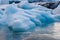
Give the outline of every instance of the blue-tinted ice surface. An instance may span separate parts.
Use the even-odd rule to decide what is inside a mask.
[[[5,4],[9,4],[9,1],[23,1],[34,2],[56,2],[60,0],[0,0],[0,5]]]
[[[12,35],[10,34],[11,33],[11,31],[14,31],[12,32],[13,33],[13,32],[34,32],[36,28],[38,28],[40,33],[41,32],[41,33],[52,33],[52,29],[53,29],[53,27],[48,27],[49,26],[49,24],[55,23],[54,22],[59,22],[60,21],[60,15],[57,14],[57,15],[53,14],[52,10],[47,8],[46,8],[42,6],[39,6],[39,5],[35,5],[34,6],[32,5],[30,6],[30,4],[28,3],[27,4],[26,3],[21,5],[15,5],[15,4],[13,4],[8,6],[5,9],[5,11],[2,10],[0,10],[0,16],[1,17],[0,20],[1,21],[0,24],[1,24],[1,27],[0,28],[2,27],[3,28],[5,29],[3,31],[6,35],[4,36],[9,37],[6,40],[9,40],[9,39],[12,40],[12,39],[10,39],[11,36],[14,35],[15,38],[16,38],[15,40],[18,40],[20,36],[21,37],[20,34],[19,35],[13,34]],[[2,15],[4,15],[2,16]],[[8,28],[10,28],[8,29]],[[25,4],[26,4],[26,5]],[[29,4],[29,5],[28,4]],[[22,5],[23,5],[23,6]],[[10,30],[9,30],[10,29]],[[23,34],[23,33],[22,33]],[[23,36],[23,35],[22,35]],[[26,36],[26,35],[25,35]],[[14,39],[14,38],[13,38]]]
[[[53,13],[56,14],[60,14],[60,3],[57,8],[53,10]]]
[[[27,0],[30,2],[40,2],[38,1],[43,2],[56,2],[60,0]]]
[[[7,19],[6,17],[7,21],[4,21],[8,23],[7,24],[12,31],[21,32],[29,32],[35,29],[37,26],[41,28],[46,27],[48,25],[57,21],[60,21],[58,17],[60,16],[60,15],[54,15],[52,14],[52,10],[44,7],[43,6],[35,5],[34,6],[30,4],[27,2],[24,3],[20,5],[19,4],[17,5],[13,4],[6,7],[5,11],[5,15],[7,15]],[[26,5],[25,6],[25,4],[26,4]],[[28,4],[29,4],[29,5],[28,6]],[[29,11],[29,9],[30,9],[30,10]],[[3,22],[3,21],[2,20],[2,22]]]
[[[12,4],[6,7],[5,10],[5,14],[3,10],[0,11],[1,15],[3,14],[3,16],[1,16],[0,20],[1,18],[0,22],[1,21],[0,23],[6,23],[9,27],[9,29],[10,27],[12,31],[23,32],[29,32],[35,29],[37,26],[42,27],[42,28],[47,26],[48,25],[57,21],[60,21],[60,18],[59,17],[60,15],[55,15],[52,14],[52,10],[44,7],[43,6],[35,5],[34,6],[29,3],[26,1],[22,1],[21,5],[17,4],[19,5]],[[24,2],[24,3],[23,4],[23,2]],[[29,11],[29,9],[30,9],[30,10]]]
[[[0,0],[0,5],[7,4],[9,4],[10,1],[23,1],[21,0]],[[24,0],[24,1],[25,1],[26,0]]]
[[[0,9],[0,24],[6,25],[4,24],[6,24],[6,20],[7,16],[2,9],[1,11]]]

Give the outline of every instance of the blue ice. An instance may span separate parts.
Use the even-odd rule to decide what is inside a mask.
[[[48,25],[55,22],[55,21],[58,21],[56,20],[56,17],[58,17],[58,15],[57,16],[52,14],[52,10],[46,8],[41,6],[41,9],[40,9],[40,6],[37,7],[36,8],[33,8],[29,10],[29,8],[27,9],[20,8],[18,6],[9,6],[6,8],[6,13],[8,15],[8,24],[10,27],[9,28],[11,28],[13,31],[16,31],[19,32],[20,31],[20,32],[28,32],[36,28],[35,27],[39,26],[39,27],[42,27],[43,28],[43,27],[46,27]],[[46,10],[43,10],[43,8],[45,8]],[[59,18],[57,18],[58,20]],[[27,7],[27,6],[26,6]],[[56,17],[55,16],[56,16]]]
[[[18,4],[18,5],[12,4],[12,5],[10,5],[5,8],[5,11],[4,11],[0,9],[0,29],[1,29],[1,27],[4,27],[2,28],[3,30],[0,30],[0,33],[1,33],[1,31],[4,31],[2,33],[4,33],[4,35],[6,40],[13,40],[11,39],[12,38],[12,35],[16,36],[15,38],[12,39],[15,39],[15,40],[17,39],[17,40],[19,40],[21,36],[21,34],[15,35],[13,33],[10,32],[13,31],[13,32],[32,32],[33,31],[34,32],[37,27],[39,28],[39,32],[38,33],[41,31],[41,33],[52,33],[53,30],[53,27],[48,27],[50,23],[50,24],[55,22],[60,22],[60,15],[59,14],[57,14],[57,11],[56,14],[53,13],[53,10],[44,7],[45,7],[37,5],[37,6],[35,5],[33,6],[28,3],[28,4],[24,3],[21,5]],[[22,35],[22,36],[25,36],[25,35]],[[59,8],[57,7],[58,9],[57,9],[58,10]],[[6,22],[8,22],[6,23]],[[1,24],[3,24],[1,25]],[[10,28],[8,29],[8,28]],[[9,30],[9,29],[11,29]],[[12,30],[10,31],[10,30]],[[23,5],[24,4],[24,5]],[[25,4],[26,4],[26,5]],[[23,5],[23,6],[22,6]],[[31,6],[32,6],[32,7]],[[30,10],[29,10],[30,9]],[[28,34],[27,35],[28,35]]]
[[[23,3],[22,5],[19,5],[19,4],[18,5],[12,4],[6,7],[6,9],[5,10],[6,12],[5,12],[5,15],[3,16],[3,19],[1,21],[2,24],[3,22],[7,22],[7,24],[9,26],[9,28],[11,28],[12,31],[28,32],[34,29],[34,28],[38,26],[43,28],[43,27],[45,27],[50,24],[60,20],[60,19],[59,17],[60,15],[54,15],[52,14],[53,13],[52,10],[44,7],[43,6],[35,5],[33,6],[31,5],[30,7],[30,4],[28,2]],[[2,11],[1,13],[3,13]],[[6,17],[6,15],[8,16]],[[7,21],[5,21],[6,19]],[[32,7],[31,6],[32,6]],[[30,10],[29,10],[30,9]],[[6,17],[6,18],[5,17]]]
[[[8,19],[6,19],[7,17],[7,16],[4,12],[4,11],[0,9],[0,24],[6,25],[4,24],[6,24],[6,20]]]
[[[27,0],[30,2],[39,2],[37,1],[44,2],[56,2],[60,0]]]
[[[57,8],[53,10],[53,14],[60,14],[60,3]]]

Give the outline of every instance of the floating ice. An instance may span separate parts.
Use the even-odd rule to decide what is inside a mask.
[[[18,9],[18,7],[16,8],[13,7],[13,6],[9,6],[9,7],[8,6],[6,12],[8,14],[8,24],[10,25],[13,31],[20,31],[20,32],[30,31],[33,30],[36,26],[41,26],[41,25],[44,25],[45,26],[46,23],[45,22],[47,21],[47,25],[48,23],[54,22],[53,20],[55,19],[52,18],[47,11],[47,13],[45,11],[39,11],[39,10],[24,10],[20,8]],[[48,16],[46,14],[48,14]],[[48,16],[50,16],[48,17]],[[19,9],[20,9],[20,10]],[[50,20],[51,19],[51,20]],[[43,20],[43,21],[42,21]]]
[[[5,24],[6,22],[7,15],[5,14],[3,10],[0,9],[0,24]]]
[[[5,14],[7,15],[7,22],[9,27],[12,31],[16,31],[20,32],[18,31],[23,32],[29,31],[28,32],[35,29],[35,27],[37,27],[38,26],[43,28],[44,27],[45,27],[50,24],[60,20],[60,18],[58,18],[60,15],[58,16],[59,15],[54,15],[52,14],[52,10],[49,9],[42,6],[36,5],[33,6],[32,4],[31,6],[33,7],[29,7],[30,5],[28,2],[23,3],[21,6],[20,4],[18,8],[18,5],[12,4],[6,7],[5,12],[6,10]],[[29,5],[29,6],[27,5],[28,3]],[[23,6],[22,7],[22,5],[23,5]],[[30,9],[30,10],[29,11],[29,9]]]
[[[27,13],[24,13],[24,10],[20,10],[17,8],[12,7],[14,6],[8,6],[6,12],[6,13],[8,16],[8,23],[11,27],[12,25],[13,30],[18,31],[28,31],[28,30],[33,28],[35,25],[34,23],[29,20],[30,19],[26,17],[23,15]],[[12,9],[11,10],[11,8],[12,8]],[[25,25],[26,25],[26,26],[25,27]]]
[[[2,5],[3,4],[9,4],[9,0],[0,0],[0,4]]]
[[[30,2],[56,2],[60,0],[58,0],[27,0]]]
[[[60,3],[57,8],[53,10],[53,14],[60,14]]]
[[[60,0],[58,0],[43,0],[43,2],[56,2]]]
[[[26,9],[30,9],[35,8],[36,4],[35,6],[33,5],[32,5],[26,1],[21,1],[18,5],[19,8]]]

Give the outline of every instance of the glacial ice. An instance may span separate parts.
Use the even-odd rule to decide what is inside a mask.
[[[43,2],[56,2],[60,0],[27,0],[30,2],[40,2],[38,1]]]
[[[32,5],[26,1],[22,1],[21,4],[15,5],[17,4],[12,4],[6,7],[5,10],[4,17],[3,15],[0,23],[4,23],[7,22],[7,24],[9,27],[10,28],[14,31],[19,31],[24,32],[28,31],[28,32],[35,29],[35,27],[37,27],[38,26],[43,28],[44,27],[45,27],[50,24],[55,22],[60,21],[60,15],[55,15],[53,14],[53,10],[46,8],[42,6],[36,5]],[[2,11],[1,13],[3,13]],[[24,3],[23,4],[23,2],[24,2]],[[30,10],[29,11],[29,9],[30,9]]]
[[[60,3],[57,8],[53,10],[53,14],[60,14]]]
[[[8,25],[10,26],[9,29],[11,27],[13,31],[15,31],[20,32],[18,31],[23,32],[28,32],[35,29],[35,27],[37,27],[38,26],[43,28],[44,27],[45,27],[50,24],[56,22],[58,20],[60,19],[58,18],[57,18],[58,16],[57,14],[57,16],[52,14],[52,10],[45,8],[47,10],[43,10],[43,9],[42,5],[40,10],[39,8],[41,7],[39,5],[37,9],[37,7],[35,8],[33,8],[29,10],[29,8],[27,9],[19,8],[18,6],[14,6],[10,5],[11,6],[6,7],[6,13],[8,16]],[[56,21],[56,17],[57,19]],[[60,15],[59,14],[59,16],[60,16]]]
[[[18,4],[19,5],[12,4],[8,6],[7,5],[4,11],[2,9],[0,9],[0,34],[1,36],[0,36],[0,39],[5,40],[6,39],[6,40],[11,40],[14,39],[14,40],[19,40],[20,39],[21,40],[21,37],[23,39],[25,38],[26,39],[26,38],[28,39],[27,37],[32,38],[32,39],[37,39],[37,37],[36,36],[38,36],[39,35],[39,37],[38,38],[40,38],[40,36],[43,36],[42,38],[46,39],[46,38],[44,38],[44,36],[46,37],[46,35],[44,35],[44,36],[43,35],[40,35],[40,32],[41,34],[53,34],[55,32],[57,33],[57,31],[54,28],[53,26],[49,25],[50,24],[54,25],[53,23],[55,22],[60,22],[60,14],[59,14],[60,12],[59,11],[60,9],[59,8],[60,8],[60,6],[58,6],[56,9],[53,10],[46,8],[42,6],[39,6],[39,5],[33,5],[28,3],[27,4],[26,3],[23,3],[22,5]],[[17,34],[12,32],[13,32],[20,32],[20,33]],[[31,32],[31,34],[28,33],[26,34],[26,32]],[[33,38],[30,36],[33,35]],[[35,36],[36,38],[34,38]],[[55,31],[52,30],[55,30]],[[10,31],[13,31],[13,32]],[[48,37],[49,35],[47,36]],[[51,39],[50,37],[49,38]],[[22,5],[24,5],[22,6]],[[58,29],[57,27],[56,27]],[[9,29],[11,29],[9,30]],[[23,32],[21,33],[21,32]],[[25,32],[25,34],[24,33]],[[1,37],[3,37],[1,38]],[[26,4],[26,5],[25,5]],[[29,5],[28,4],[29,4]],[[59,27],[59,26],[58,26]],[[58,31],[59,32],[59,31]],[[39,40],[40,40],[40,39]]]
[[[6,19],[7,17],[7,16],[4,12],[4,11],[0,9],[0,24],[6,25],[4,24],[6,24],[6,20],[8,19]]]

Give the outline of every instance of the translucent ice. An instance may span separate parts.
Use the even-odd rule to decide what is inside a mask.
[[[58,18],[60,15],[58,16],[59,15],[54,15],[52,14],[52,10],[49,9],[42,6],[37,5],[37,6],[34,5],[33,7],[35,8],[31,8],[27,6],[26,7],[25,9],[23,8],[22,8],[24,5],[25,7],[25,3],[23,6],[21,5],[22,7],[20,7],[18,7],[18,5],[13,4],[8,6],[7,6],[5,10],[7,12],[5,12],[7,16],[7,22],[9,27],[12,31],[16,31],[20,32],[18,31],[23,32],[30,31],[36,29],[34,28],[38,26],[43,28],[44,27],[45,27],[50,24],[60,20],[60,18]],[[29,3],[28,2],[28,4],[29,4]],[[28,7],[28,8],[27,9],[27,7]],[[29,9],[30,9],[30,10],[29,11]]]
[[[43,2],[56,2],[60,0],[27,0],[30,2],[40,2],[38,1]]]
[[[60,14],[60,3],[57,8],[53,10],[53,14]]]
[[[34,21],[34,23],[41,26],[42,25],[42,26],[46,26],[47,24],[53,23],[55,21],[53,15],[51,14],[51,12],[48,11],[40,11],[36,9],[34,10],[25,11],[27,14],[30,14],[30,17],[32,17],[32,21]],[[27,15],[29,17],[29,15]],[[36,18],[36,21],[35,21]],[[50,19],[52,19],[50,20]],[[37,20],[39,20],[37,21]],[[36,22],[36,23],[35,22]]]
[[[24,9],[29,9],[36,8],[34,7],[36,6],[32,5],[26,1],[20,1],[22,2],[18,4],[18,7]]]
[[[9,4],[9,0],[0,0],[0,4]]]
[[[33,22],[28,19],[30,18],[23,16],[27,13],[24,13],[24,10],[20,9],[20,10],[17,8],[12,7],[14,6],[11,6],[7,7],[7,8],[6,12],[8,16],[8,23],[11,27],[12,25],[13,30],[16,31],[22,31],[20,32],[25,31],[29,31],[27,30],[31,29],[35,27],[35,24]],[[12,8],[12,9],[11,10],[11,8]]]
[[[0,24],[5,24],[7,19],[6,20],[7,16],[4,12],[4,11],[0,9]]]
[[[33,30],[38,25],[41,26],[41,25],[45,25],[45,23],[46,21],[50,22],[53,21],[51,17],[48,17],[44,11],[39,12],[38,10],[36,11],[35,10],[23,10],[23,9],[20,9],[20,8],[18,9],[18,8],[15,8],[13,6],[9,6],[9,7],[8,6],[6,12],[8,14],[8,25],[11,26],[11,27],[13,31],[20,31],[20,32],[30,31]],[[51,18],[51,21],[49,21],[50,19]],[[15,10],[17,10],[15,11]],[[42,20],[44,20],[42,21]],[[47,20],[45,21],[45,20]],[[20,10],[19,9],[20,9]],[[12,10],[12,11],[11,11]],[[44,12],[44,13],[43,12]],[[45,17],[46,17],[46,18]],[[43,24],[44,23],[44,24]]]

